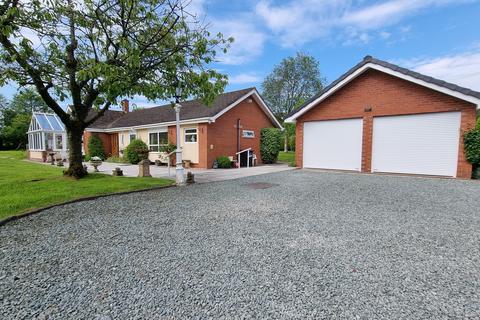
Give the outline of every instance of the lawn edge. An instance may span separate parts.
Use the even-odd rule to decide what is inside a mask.
[[[39,208],[34,209],[15,215],[0,220],[0,227],[10,222],[33,215],[34,214],[39,213],[45,210],[64,205],[85,201],[98,199],[115,195],[121,195],[152,191],[156,190],[169,188],[176,187],[175,183],[171,183],[173,184],[162,186],[158,186],[144,189],[116,192],[99,195],[81,197],[76,199],[65,201],[67,202],[62,202]]]

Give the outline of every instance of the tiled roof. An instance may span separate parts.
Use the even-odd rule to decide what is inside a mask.
[[[171,104],[136,110],[126,113],[118,111],[112,111],[110,112],[120,113],[120,116],[115,115],[110,121],[101,117],[88,128],[95,129],[107,129],[128,127],[166,122],[175,121],[175,113]],[[213,117],[224,109],[249,92],[256,88],[247,88],[241,90],[224,93],[217,96],[211,106],[207,106],[198,100],[185,101],[181,102],[182,108],[180,114],[181,120],[185,120],[209,117]]]
[[[287,117],[287,118],[295,114],[307,106],[328,91],[344,80],[356,71],[368,63],[372,63],[392,70],[432,84],[434,84],[460,93],[480,99],[480,92],[479,92],[463,87],[416,72],[370,56],[366,56],[363,60],[334,81],[320,92],[307,101],[299,108],[291,112]]]

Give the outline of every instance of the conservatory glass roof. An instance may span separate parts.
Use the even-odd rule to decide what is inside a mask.
[[[35,112],[34,114],[33,112],[33,118],[37,123],[39,127],[39,130],[46,131],[64,131],[65,129],[64,125],[58,116],[55,114],[39,113]]]

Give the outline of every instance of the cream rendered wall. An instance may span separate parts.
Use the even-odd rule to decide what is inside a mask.
[[[198,137],[199,139],[198,130],[198,126],[195,124],[191,125],[183,125],[180,127],[181,129],[180,135],[181,139],[182,155],[182,159],[185,160],[189,160],[193,163],[198,163],[199,161],[199,144]],[[197,142],[195,143],[186,143],[184,138],[185,136],[185,129],[191,129],[193,128],[197,129]]]
[[[41,151],[29,151],[29,158],[30,160],[43,161],[43,152]],[[49,157],[46,159],[49,160]]]

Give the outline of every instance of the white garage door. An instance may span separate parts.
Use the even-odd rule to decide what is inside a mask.
[[[449,112],[417,115],[382,117],[374,118],[373,129],[372,172],[381,172],[404,173],[448,176],[455,177],[457,169],[461,117],[461,112]]]
[[[307,168],[317,168],[347,170],[352,170],[361,171],[362,141],[363,123],[362,119],[348,119],[346,120],[304,122],[303,166]]]

